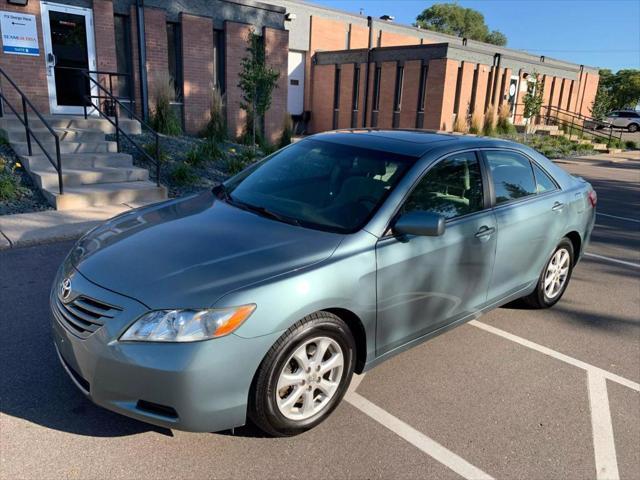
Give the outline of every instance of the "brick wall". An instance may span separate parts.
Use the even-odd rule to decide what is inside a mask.
[[[137,11],[135,5],[130,7],[130,31],[132,58],[132,77],[135,102],[135,113],[142,116],[142,109],[140,85],[139,64],[138,32],[137,25]]]
[[[316,65],[314,68],[314,77],[312,97],[314,101],[312,108],[313,113],[311,119],[310,131],[314,133],[320,132],[332,129],[333,119],[333,106],[335,65]]]
[[[475,63],[466,62],[462,62],[462,72],[460,94],[459,99],[459,103],[457,107],[458,115],[466,117],[470,109],[471,96],[474,72],[476,65]]]
[[[367,64],[363,62],[360,66],[360,78],[359,87],[358,110],[356,120],[356,127],[358,128],[362,127],[363,121],[364,110],[365,100],[366,78]],[[372,95],[369,91],[369,97]]]
[[[205,127],[210,118],[210,108],[214,81],[213,74],[213,23],[211,18],[197,16],[181,13],[180,18],[182,29],[183,85],[184,119],[186,133],[197,134]]]
[[[553,91],[551,92],[550,105],[554,107],[558,107],[559,105],[561,91],[562,85],[562,81],[563,79],[559,77],[555,77],[554,83],[553,86]]]
[[[145,37],[146,49],[146,64],[150,109],[153,110],[155,104],[155,100],[156,93],[163,83],[168,77],[168,61],[167,38],[166,17],[165,10],[156,8],[144,7],[144,14]]]
[[[564,77],[563,82],[562,95],[560,99],[560,102],[559,107],[563,110],[567,110],[567,105],[569,97],[570,92],[571,82],[569,79],[565,78]]]
[[[5,0],[0,0],[0,10],[26,14],[36,15],[36,21],[39,49],[39,56],[29,56],[5,54],[0,50],[0,64],[5,71],[42,113],[49,113],[49,102],[45,62],[44,44],[42,34],[42,25],[40,15],[40,2],[31,0],[26,7],[20,7],[8,4]],[[0,80],[3,86],[3,92],[9,99],[12,105],[21,112],[21,102],[14,89],[3,80]],[[11,111],[7,106],[6,110]]]
[[[584,87],[584,91],[580,102],[579,109],[579,113],[584,115],[591,116],[592,114],[591,110],[596,96],[599,81],[599,77],[597,74],[589,73],[585,73]]]
[[[417,112],[422,64],[422,60],[413,60],[404,62],[404,88],[400,115],[399,128],[415,128],[416,124]]]
[[[369,34],[369,29],[366,27],[354,24],[351,24],[350,45],[350,49],[355,49],[368,48]]]
[[[241,61],[246,55],[247,38],[251,30],[251,25],[227,21],[224,23],[225,29],[225,64],[226,86],[227,117],[228,131],[231,138],[235,139],[241,135],[246,125],[246,112],[240,108],[241,100],[241,91],[238,85],[238,81],[241,70]]]
[[[379,110],[377,121],[377,127],[382,128],[392,128],[393,120],[393,108],[396,79],[396,74],[397,62],[383,62],[382,65],[380,87]]]
[[[113,5],[111,0],[93,0],[93,12],[95,35],[95,40],[97,63],[97,69],[103,71],[117,72],[117,66],[115,39]],[[100,81],[105,88],[109,88],[109,76],[101,76]],[[112,77],[114,91],[117,91],[117,77]]]
[[[426,88],[427,94],[427,101],[425,105],[425,109],[424,128],[438,130],[452,130],[453,118],[453,107],[455,96],[455,87],[457,75],[458,62],[454,60],[442,59],[434,59],[429,62],[429,69]]]
[[[548,106],[550,98],[551,92],[552,76],[546,75],[544,75],[543,80],[543,106]]]
[[[278,141],[281,137],[287,110],[288,76],[288,54],[289,32],[285,30],[274,29],[264,27],[263,34],[265,41],[266,64],[280,73],[276,88],[273,90],[271,106],[265,116],[265,137],[269,142],[274,143]]]
[[[490,68],[489,66],[482,64],[478,64],[478,70],[476,88],[476,93],[474,105],[474,113],[476,112],[482,115],[484,114],[485,106],[485,102],[487,86],[489,76]]]
[[[396,46],[415,45],[420,43],[420,39],[417,37],[405,35],[387,31],[382,31],[382,39],[381,46],[384,47]]]
[[[343,64],[341,67],[340,90],[338,122],[338,128],[350,128],[351,126],[353,90],[354,64]]]

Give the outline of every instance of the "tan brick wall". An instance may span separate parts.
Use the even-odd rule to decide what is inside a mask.
[[[112,0],[93,0],[93,11],[97,65],[97,69],[102,71],[117,72],[117,67],[113,9]],[[100,78],[103,86],[108,89],[109,87],[109,77],[105,75]],[[117,77],[113,77],[112,81],[114,90],[117,91]]]
[[[332,129],[333,119],[333,106],[335,65],[315,65],[314,70],[313,95],[314,103],[312,106],[312,114],[311,118],[310,131],[314,133],[320,132]]]
[[[366,78],[367,64],[363,62],[360,66],[360,76],[359,89],[358,110],[357,114],[356,127],[358,128],[362,127],[363,121],[364,110],[365,100]],[[371,96],[370,92],[368,96]]]
[[[213,62],[214,58],[213,45],[213,19],[181,13],[180,18],[182,31],[183,83],[184,122],[186,132],[190,134],[197,134],[203,130],[210,118],[210,109],[214,82],[213,73]]]
[[[599,75],[591,73],[585,73],[585,86],[583,95],[581,100],[579,113],[584,115],[591,116],[592,114],[591,110],[596,96],[599,80]]]
[[[485,106],[485,102],[487,86],[489,76],[490,68],[489,66],[483,64],[479,64],[478,69],[476,89],[476,93],[474,105],[474,112],[477,112],[482,115],[484,114]]]
[[[23,91],[41,113],[50,113],[45,63],[44,45],[42,34],[42,25],[40,15],[40,2],[34,0],[30,1],[26,7],[20,7],[8,4],[7,0],[0,0],[0,10],[36,15],[36,21],[39,49],[39,56],[28,56],[9,54],[4,54],[0,49],[0,64],[10,77]],[[18,111],[22,112],[20,97],[16,94],[15,90],[2,79],[3,93],[8,97],[10,102]],[[7,106],[6,111],[11,112]]]
[[[476,64],[468,62],[462,62],[462,72],[461,85],[458,109],[458,114],[466,117],[470,109],[470,105],[473,81],[474,71]]]
[[[459,62],[454,60],[442,59],[434,59],[429,62],[429,69],[426,88],[427,94],[427,101],[425,105],[425,111],[424,128],[428,129],[443,130],[452,130],[453,118],[453,106],[455,98],[455,87]]]
[[[263,32],[265,47],[266,61],[267,65],[281,73],[278,79],[277,85],[272,94],[272,102],[270,107],[265,116],[265,137],[269,142],[274,143],[281,138],[285,117],[287,113],[288,71],[288,55],[289,31],[269,28],[264,27]]]
[[[417,37],[405,35],[387,31],[382,31],[382,42],[381,46],[383,47],[398,46],[415,45],[420,43],[420,39]]]
[[[422,64],[422,60],[413,60],[404,62],[404,89],[402,99],[399,128],[415,128],[416,122],[420,83],[420,79]]]
[[[392,128],[393,120],[393,109],[397,62],[383,62],[382,65],[380,87],[379,111],[377,119],[377,127],[382,128]]]
[[[512,71],[509,67],[503,70],[503,73],[500,87],[499,88],[497,102],[500,107],[503,103],[507,103],[508,97],[508,92]]]
[[[239,75],[242,69],[241,64],[242,59],[246,56],[246,48],[248,35],[251,30],[251,25],[227,21],[224,23],[225,31],[225,64],[226,86],[227,117],[228,131],[231,138],[234,139],[241,135],[246,125],[246,112],[240,106],[242,99],[241,89],[238,86]]]
[[[554,77],[555,79],[553,86],[553,91],[551,92],[550,105],[557,108],[559,105],[563,79],[559,77]]]
[[[351,24],[350,49],[355,49],[368,48],[369,28],[354,24]]]
[[[343,64],[341,67],[340,90],[338,122],[338,128],[351,128],[353,88],[354,64]]]
[[[166,17],[165,10],[156,8],[144,7],[144,14],[145,35],[146,51],[146,65],[148,86],[149,104],[150,111],[154,109],[156,93],[163,80],[168,77],[168,61],[167,38]]]
[[[548,106],[550,98],[551,92],[552,77],[548,75],[544,75],[543,80],[543,106]],[[544,107],[542,110],[544,114],[545,113],[544,111]]]
[[[563,82],[562,95],[560,99],[560,101],[559,108],[563,110],[567,110],[567,105],[569,97],[570,92],[571,82],[568,78],[562,78]]]

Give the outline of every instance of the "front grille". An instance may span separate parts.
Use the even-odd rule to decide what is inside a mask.
[[[100,328],[109,318],[113,318],[122,308],[111,305],[83,295],[77,297],[68,303],[62,302],[59,297],[55,294],[55,312],[60,323],[64,326],[72,333],[81,338],[86,338]]]

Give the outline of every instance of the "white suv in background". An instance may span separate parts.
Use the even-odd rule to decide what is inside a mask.
[[[640,128],[640,112],[633,110],[618,110],[610,112],[603,120],[604,125],[610,125],[616,128],[626,129],[630,132],[637,132]]]

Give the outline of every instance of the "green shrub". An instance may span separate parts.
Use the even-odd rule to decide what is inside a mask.
[[[230,156],[226,161],[226,170],[230,175],[234,175],[238,173],[244,169],[246,165],[245,164],[241,157],[237,156]]]
[[[148,143],[150,144],[146,144],[142,145],[143,150],[150,156],[155,159],[156,157],[156,148],[154,143]],[[169,156],[164,150],[160,149],[160,151],[159,160],[161,164],[164,163],[168,162],[169,158]]]
[[[293,123],[290,115],[286,113],[284,120],[283,130],[278,144],[278,148],[282,148],[288,145],[292,142],[293,132]]]
[[[175,98],[175,90],[174,83],[170,76],[168,74],[158,76],[153,83],[154,87],[152,93],[153,105],[150,122],[152,128],[158,132],[167,135],[176,136],[182,134],[181,122],[171,107],[171,103]]]
[[[225,114],[225,96],[221,94],[220,89],[214,89],[213,91],[210,108],[210,118],[202,133],[203,137],[219,142],[223,141],[227,136],[227,132]]]
[[[20,196],[21,190],[19,183],[16,177],[7,172],[0,172],[0,201],[11,201],[16,199]]]
[[[174,167],[170,174],[170,177],[173,182],[178,185],[188,185],[194,183],[197,179],[197,175],[192,171],[192,166],[187,163],[180,163]]]
[[[198,167],[208,162],[222,159],[225,154],[219,145],[212,139],[207,139],[206,141],[198,145],[194,146],[187,152],[185,161],[194,167]]]
[[[626,140],[624,146],[625,144],[625,148],[629,150],[638,148],[636,142],[631,140]]]
[[[8,146],[9,144],[8,140],[4,137],[5,136],[0,135],[0,146]]]

